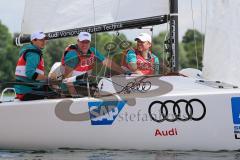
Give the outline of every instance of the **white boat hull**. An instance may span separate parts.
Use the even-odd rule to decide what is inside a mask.
[[[189,78],[173,76],[161,79],[173,85],[172,90],[165,94],[158,96],[136,98],[130,97],[121,98],[121,97],[105,99],[88,98],[44,100],[40,100],[25,102],[6,102],[0,104],[0,148],[5,149],[45,149],[68,148],[101,149],[129,149],[152,150],[234,150],[240,149],[240,139],[239,128],[240,102],[240,89],[217,89],[195,83],[195,81]],[[162,120],[162,116],[160,110],[161,106],[160,104],[170,100],[166,105],[168,112],[167,118],[175,118],[173,111],[173,103],[181,99],[186,101],[178,102],[182,118],[190,118],[185,121],[179,119],[173,122]],[[192,115],[188,116],[185,109],[188,102],[193,106]],[[155,122],[160,119],[163,122]],[[199,120],[192,120],[195,118],[199,118]],[[150,117],[156,118],[155,121]],[[129,101],[135,101],[135,104]],[[148,108],[153,104],[150,110]]]

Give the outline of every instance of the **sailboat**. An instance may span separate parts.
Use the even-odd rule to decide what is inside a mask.
[[[211,77],[211,72],[216,72],[216,63],[208,66],[209,60],[214,58],[206,55],[216,53],[215,49],[218,47],[216,58],[227,50],[221,50],[222,44],[220,42],[227,37],[228,31],[220,34],[214,34],[222,30],[223,26],[214,27],[214,19],[226,11],[240,12],[234,7],[240,5],[238,1],[230,0],[218,1],[210,1],[215,8],[208,18],[209,34],[206,35],[205,53],[203,74],[192,69],[182,70],[181,74],[148,76],[128,76],[118,75],[108,78],[102,78],[99,83],[99,87],[104,96],[90,96],[79,98],[64,98],[29,101],[25,102],[16,100],[9,102],[1,101],[0,106],[0,149],[47,149],[70,148],[93,149],[116,149],[163,150],[206,150],[210,151],[225,150],[240,150],[240,91],[238,82],[228,80],[237,77]],[[75,36],[82,31],[87,31],[91,33],[99,32],[114,31],[145,26],[169,23],[170,29],[169,45],[171,49],[171,72],[178,72],[178,0],[139,0],[135,1],[121,0],[70,0],[66,1],[44,0],[26,0],[25,12],[22,27],[22,35],[16,39],[17,44],[29,42],[29,33],[41,29],[46,33],[49,40],[62,37]],[[221,20],[228,20],[230,16],[237,16],[225,14]],[[133,8],[141,8],[141,12],[133,13]],[[229,48],[228,54],[235,52]]]

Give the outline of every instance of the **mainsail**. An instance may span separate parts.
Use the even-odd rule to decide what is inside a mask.
[[[126,0],[59,0],[26,0],[26,4],[24,14],[22,25],[22,34],[29,34],[35,31],[41,30],[45,32],[51,32],[70,29],[98,25],[103,25],[105,24],[131,20],[170,14],[169,13],[169,0],[130,0],[132,1]]]
[[[240,5],[240,1],[236,0],[221,0],[223,1],[216,0],[212,0],[208,2],[208,10],[205,42],[205,46],[203,62],[203,76],[208,79],[213,80],[218,80],[240,86],[240,73],[239,69],[240,53],[239,54],[240,48],[240,39],[239,22],[238,20],[240,15],[240,11],[239,9]]]
[[[110,31],[116,31],[124,29],[139,28],[139,27],[156,25],[170,22],[170,36],[169,41],[171,56],[171,67],[172,71],[178,71],[178,65],[178,16],[177,14],[178,10],[177,6],[178,0],[126,0],[49,0],[26,0],[24,15],[22,23],[22,31],[20,36],[15,40],[17,45],[24,43],[30,42],[29,34],[39,30],[44,31],[47,35],[48,39],[62,38],[64,37],[77,36],[80,32],[85,31],[92,33]]]

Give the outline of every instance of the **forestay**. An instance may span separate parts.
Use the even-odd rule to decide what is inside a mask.
[[[97,25],[117,22],[156,16],[169,14],[169,0],[40,0],[26,0],[25,4],[25,8],[24,15],[22,23],[22,34],[29,34],[36,31],[41,30],[45,32],[51,32],[70,29]]]
[[[240,1],[236,0],[221,0],[223,1],[215,0],[207,1],[208,5],[207,28],[205,40],[205,46],[203,62],[203,76],[208,79],[213,80],[218,80],[240,86],[240,73],[239,69],[240,53],[239,54],[240,48],[240,38],[239,22],[238,20],[240,16]]]

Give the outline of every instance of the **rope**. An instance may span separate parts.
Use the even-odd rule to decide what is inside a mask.
[[[96,37],[97,36],[95,30],[95,24],[96,26],[95,21],[96,21],[95,18],[96,14],[95,16],[95,2],[94,4],[95,0],[93,0],[93,13],[94,17],[93,15],[94,27],[94,41],[95,45],[94,50],[96,54],[97,48],[96,50],[97,46],[97,42]],[[96,62],[96,66],[95,64],[96,68],[96,72],[98,72],[97,64],[97,60]],[[97,82],[97,78],[96,76],[96,80]]]
[[[165,44],[166,46],[165,42],[168,38],[169,40],[169,25],[171,24],[167,23],[167,29],[166,33],[164,37],[163,48],[162,46],[163,51],[162,49],[163,55],[162,53],[163,67],[163,73],[165,73],[165,66],[164,68],[165,64],[165,59],[167,59],[167,52],[165,52]]]
[[[192,0],[191,1],[191,7],[192,17],[193,27],[193,31],[194,35],[193,33],[194,39],[195,53],[195,57],[196,61],[197,69],[199,69],[198,56],[197,49],[196,38],[195,33],[196,35],[195,30],[194,16],[193,9],[193,5]]]
[[[202,12],[203,8],[202,2],[203,4],[202,0],[201,1],[201,33],[203,33],[203,10]],[[201,44],[202,42],[202,49],[201,47],[202,51],[202,55],[204,51],[204,46],[203,48],[204,44],[204,39],[203,41],[204,36],[202,34]]]
[[[103,76],[106,76],[107,67],[106,66],[102,66],[99,72],[96,73],[101,73],[102,71],[102,69],[104,69]],[[118,5],[116,17],[113,19],[115,19],[115,21],[118,16],[119,12],[119,7],[120,1],[118,0]],[[107,54],[107,58],[108,56],[109,58],[110,50],[108,50]],[[111,42],[113,42],[114,37],[112,37]],[[96,82],[97,80],[99,76],[96,76]],[[110,70],[111,71],[111,65],[109,68]],[[114,31],[114,30],[113,29],[113,31]],[[110,72],[110,73],[111,73],[111,72]]]
[[[205,29],[204,29],[204,35],[206,35],[206,31],[207,31],[207,17],[209,17],[207,16],[208,15],[208,1],[206,0],[206,6],[205,6]],[[203,55],[204,55],[204,49],[203,49]],[[204,48],[204,44],[203,44],[203,48]],[[203,42],[203,43],[205,43]]]

